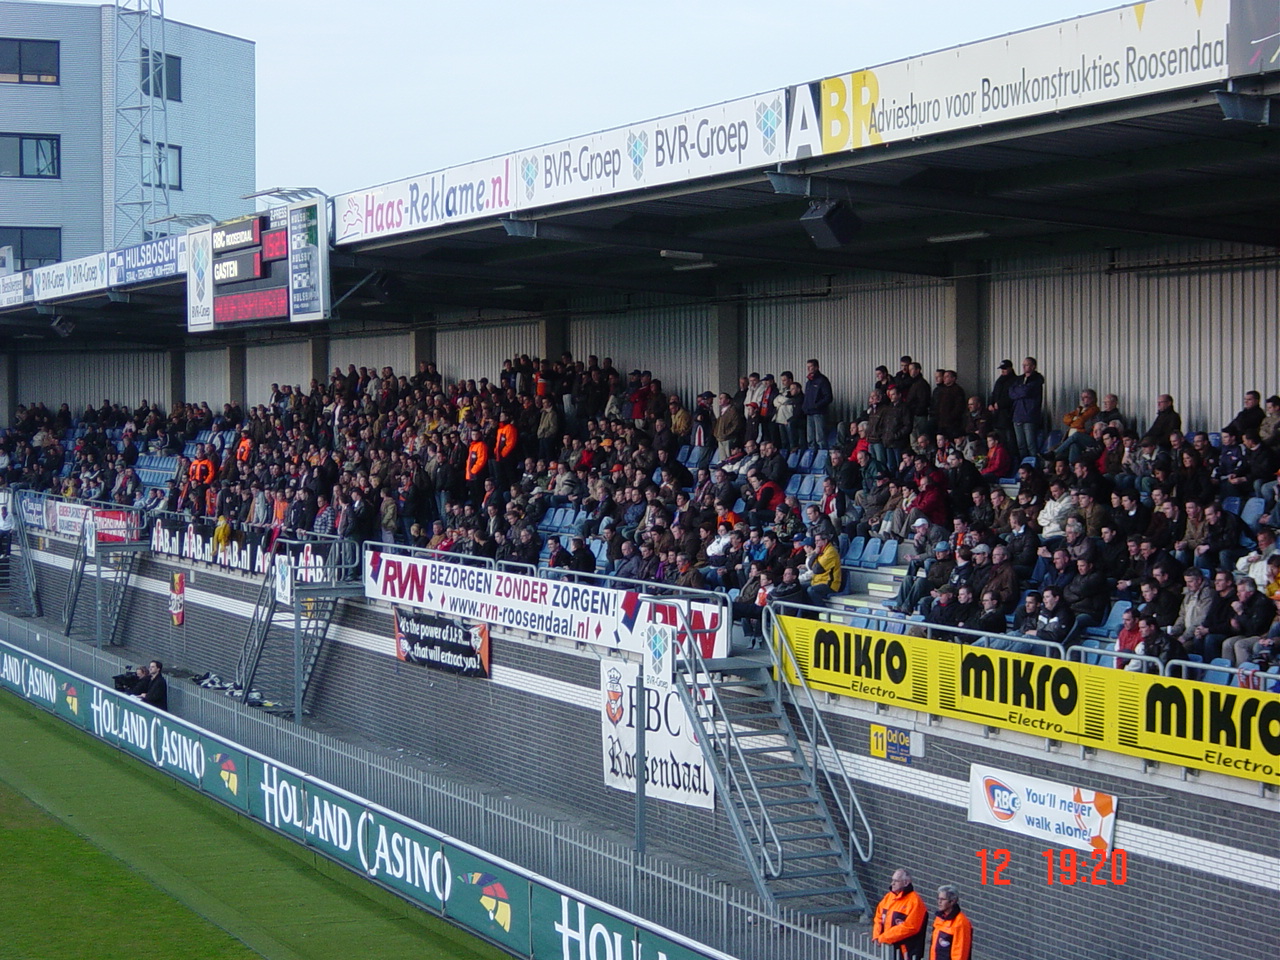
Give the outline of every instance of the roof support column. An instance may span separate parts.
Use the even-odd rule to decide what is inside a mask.
[[[186,400],[186,352],[182,349],[169,350],[169,381],[168,396],[164,398],[157,398],[157,402],[164,403],[166,409],[171,411],[176,404]]]
[[[743,372],[741,333],[742,329],[742,307],[737,301],[716,302],[712,309],[711,352],[708,382],[715,385],[714,389],[732,394],[736,391],[738,378]]]
[[[311,336],[309,343],[309,379],[317,379],[322,386],[327,383],[329,371],[329,337],[325,335]],[[301,385],[305,391],[310,391],[310,382]]]
[[[413,329],[409,334],[410,340],[409,346],[411,374],[416,374],[419,363],[428,362],[436,362],[436,331],[433,327]]]
[[[246,407],[247,403],[246,392],[246,347],[242,344],[227,346],[228,390],[228,397],[230,402]]]
[[[959,383],[970,393],[985,396],[984,378],[980,366],[980,349],[987,288],[985,281],[978,274],[977,264],[956,263],[956,276],[949,287],[945,298],[946,308],[940,324],[942,350],[939,367],[956,370]]]

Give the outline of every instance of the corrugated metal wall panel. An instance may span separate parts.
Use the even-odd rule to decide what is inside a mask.
[[[307,388],[311,380],[310,359],[310,343],[303,341],[246,347],[245,399],[250,406],[269,403],[272,383],[285,384]]]
[[[1168,267],[1169,262],[1251,255],[1256,251],[1213,245],[1164,249],[1129,255],[1114,271],[1102,254],[1046,262],[1007,262],[994,265],[982,346],[983,366],[993,376],[1000,359],[1035,355],[1046,378],[1050,412],[1054,420],[1075,403],[1080,388],[1117,393],[1122,411],[1144,429],[1154,416],[1156,395],[1171,394],[1187,428],[1215,430],[1228,422],[1240,408],[1244,391],[1257,388],[1265,397],[1280,390],[1280,348],[1276,338],[1280,266],[1275,263],[1224,265],[1194,269]]]
[[[222,348],[187,351],[185,358],[185,401],[195,403],[207,402],[212,409],[219,410],[229,399],[229,362],[228,351]]]
[[[940,322],[947,312],[948,283],[937,281],[903,281],[877,277],[837,279],[831,287],[793,282],[766,283],[752,288],[744,310],[744,372],[779,373],[788,369],[802,381],[807,359],[815,358],[832,383],[838,415],[842,418],[865,406],[875,366],[883,364],[896,373],[899,357],[907,353],[920,361],[931,381],[933,368],[943,362]]]
[[[514,324],[486,325],[464,328],[441,328],[436,335],[436,366],[446,381],[462,379],[479,379],[483,377],[496,381],[504,360],[522,354],[541,356],[540,323],[523,322]]]
[[[168,352],[107,352],[77,353],[22,353],[17,357],[18,403],[43,402],[53,410],[66,401],[77,416],[89,402],[97,406],[105,399],[135,408],[142,399],[166,405],[170,387],[170,365]]]
[[[385,366],[390,366],[398,374],[411,375],[413,371],[411,360],[411,335],[407,333],[380,336],[364,337],[341,337],[330,340],[328,366],[330,370],[336,366],[340,367],[344,372],[349,364],[354,364],[357,368],[364,367],[380,370]]]
[[[632,369],[649,370],[668,393],[677,393],[689,404],[701,390],[715,388],[710,326],[712,308],[705,305],[656,306],[614,313],[602,312],[596,315],[575,316],[570,320],[568,337],[573,359],[586,361],[587,356],[611,357],[616,368],[625,374]]]
[[[0,355],[0,427],[8,427],[12,422],[13,411],[10,404],[11,385],[9,381],[9,367],[8,356]]]

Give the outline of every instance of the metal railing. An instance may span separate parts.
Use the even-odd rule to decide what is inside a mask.
[[[731,955],[750,960],[885,960],[885,951],[870,940],[866,926],[840,926],[771,905],[751,892],[662,856],[637,854],[630,846],[585,827],[529,808],[363,745],[355,744],[247,707],[216,692],[185,683],[169,683],[170,710],[190,722],[557,881],[614,904]],[[6,615],[0,615],[0,638],[104,683],[126,665],[119,653],[68,640]]]
[[[786,631],[776,621],[776,611],[769,606],[763,610],[762,630],[779,677],[784,679],[791,693],[796,714],[810,744],[815,768],[821,772],[846,826],[848,835],[863,862],[869,862],[873,857],[874,837],[869,822],[852,786],[852,781],[823,719],[817,702],[804,674]],[[865,848],[857,828],[859,823],[866,837]],[[808,609],[818,612],[817,608],[796,607],[801,611]],[[848,793],[848,804],[843,798]]]

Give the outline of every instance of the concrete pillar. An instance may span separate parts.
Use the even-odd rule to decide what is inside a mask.
[[[322,386],[327,382],[330,368],[329,363],[329,338],[325,336],[313,336],[309,342],[310,349],[308,382],[304,382],[301,386],[305,392],[309,392],[310,388],[309,380],[314,379],[318,380]]]
[[[428,327],[413,330],[409,332],[410,343],[409,347],[410,359],[410,375],[417,373],[419,362],[436,362],[436,331],[434,327]]]
[[[242,407],[247,405],[246,390],[246,348],[243,344],[227,346],[228,386],[227,394],[230,402],[239,403]]]
[[[169,351],[169,383],[168,396],[164,398],[157,398],[157,402],[163,402],[167,409],[171,410],[175,404],[186,399],[186,350],[178,349]]]
[[[708,382],[715,384],[715,391],[726,391],[731,395],[736,392],[738,378],[744,369],[741,338],[742,324],[742,308],[738,302],[721,302],[714,305],[712,310],[711,349],[710,367],[708,371]]]
[[[539,322],[540,358],[558,361],[563,353],[569,349],[569,324],[567,310],[561,305],[556,305],[551,311],[545,314]]]
[[[977,276],[978,264],[958,263],[956,267],[957,276],[947,291],[945,312],[940,324],[942,347],[940,367],[956,370],[959,382],[968,393],[986,397],[987,381],[994,377],[994,371],[985,371],[980,368],[981,358],[982,319],[984,312],[985,282]],[[932,378],[932,371],[925,370],[926,377]]]

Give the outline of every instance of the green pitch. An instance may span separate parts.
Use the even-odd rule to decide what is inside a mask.
[[[0,957],[28,960],[140,960],[181,957],[185,960],[322,960],[436,958],[443,960],[496,960],[508,955],[410,906],[310,852],[279,837],[5,693],[0,693],[0,890]]]

